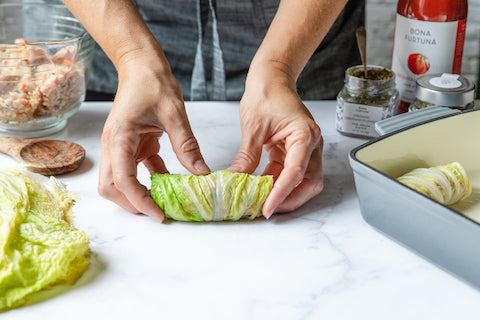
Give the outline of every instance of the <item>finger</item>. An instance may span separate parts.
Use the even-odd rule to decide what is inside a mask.
[[[231,165],[227,170],[234,172],[253,173],[257,167],[260,161],[264,140],[257,134],[253,132],[247,132],[249,133],[243,134],[242,141],[238,152],[235,159]]]
[[[273,180],[276,181],[280,175],[282,170],[283,170],[283,164],[280,163],[275,161],[270,161],[266,166],[262,174],[263,175],[271,175],[273,176]]]
[[[113,182],[113,178],[109,161],[108,162],[110,151],[109,134],[105,130],[102,139],[101,152],[102,154],[99,173],[98,192],[102,197],[112,201],[128,211],[135,213],[138,211],[135,208],[122,194],[118,192]]]
[[[313,149],[305,175],[301,182],[294,187],[293,191],[288,194],[283,200],[277,204],[268,202],[268,198],[264,205],[264,215],[269,218],[274,212],[288,212],[296,209],[318,194],[323,190],[323,176],[322,161],[323,139],[321,139],[320,147]],[[280,184],[284,182],[279,177],[275,184],[277,188],[283,187]]]
[[[292,191],[302,180],[305,174],[312,152],[311,148],[308,144],[300,143],[295,143],[288,151],[285,160],[284,167],[275,183],[273,188],[266,200],[263,207],[263,214],[268,219],[276,211],[278,206],[283,202]]]
[[[264,170],[262,174],[265,175],[272,175],[275,182],[277,180],[280,174],[284,167],[283,164],[284,162],[285,152],[282,145],[276,144],[271,145],[266,145],[265,148],[268,152],[269,161]]]
[[[142,162],[148,170],[150,174],[157,173],[168,173],[168,171],[162,158],[157,154],[150,157],[142,161]]]
[[[136,211],[150,216],[158,220],[163,221],[164,215],[161,210],[149,196],[146,188],[140,184],[136,178],[136,164],[133,155],[132,149],[126,141],[130,141],[127,139],[118,139],[123,142],[113,150],[115,157],[112,157],[111,162],[113,183],[118,191],[125,196],[128,201],[132,204]],[[119,198],[117,194],[117,198],[113,201],[117,202]]]
[[[320,193],[323,189],[323,179],[318,180],[305,180],[293,190],[291,194],[276,208],[276,212],[290,212],[298,208],[312,198]]]
[[[138,213],[138,210],[128,201],[126,197],[117,190],[112,180],[107,180],[104,178],[100,178],[98,186],[98,191],[101,196],[109,200],[114,202],[121,207],[130,212],[134,213]]]
[[[130,178],[126,179],[125,176],[115,176],[120,178],[122,182],[118,182],[117,178],[113,181],[119,192],[114,201],[120,205],[124,204],[125,208],[129,209],[129,204],[133,205],[133,210],[129,210],[130,212],[137,213],[142,213],[152,217],[156,220],[163,222],[164,218],[164,214],[158,206],[149,195],[148,190],[143,186],[134,178]]]
[[[102,160],[100,167],[98,191],[101,196],[115,203],[126,210],[132,213],[139,213],[139,210],[129,201],[125,195],[118,191],[114,184],[112,176],[111,171],[106,163],[106,161]],[[157,215],[151,217],[160,222],[163,222],[163,211],[161,215]]]
[[[171,130],[167,129],[173,149],[178,159],[183,166],[192,173],[201,175],[210,173],[210,170],[206,164],[202,155],[197,141],[187,121],[187,122]]]
[[[280,205],[276,209],[277,212],[289,212],[296,209],[321,192],[324,186],[323,181],[323,177],[321,149],[320,148],[314,150],[304,178],[300,184],[294,188],[294,189]]]

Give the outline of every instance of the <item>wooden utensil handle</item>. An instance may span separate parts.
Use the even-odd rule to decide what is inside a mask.
[[[366,30],[364,26],[361,26],[356,29],[356,34],[357,42],[359,49],[363,66],[364,66],[364,76],[367,77],[367,65],[366,58],[367,58],[366,54],[367,50],[366,45]]]
[[[20,151],[23,147],[32,141],[31,139],[21,139],[12,137],[8,137],[0,136],[0,152],[9,154],[10,155],[18,159]]]

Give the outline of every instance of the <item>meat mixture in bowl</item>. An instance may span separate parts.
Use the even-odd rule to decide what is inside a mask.
[[[63,48],[52,55],[39,46],[29,45],[25,39],[17,39],[14,45],[0,46],[0,122],[7,123],[15,122],[20,123],[36,120],[40,118],[53,116],[60,117],[75,103],[81,99],[84,93],[85,85],[85,71],[83,66],[75,61],[77,53],[75,46],[71,45]]]

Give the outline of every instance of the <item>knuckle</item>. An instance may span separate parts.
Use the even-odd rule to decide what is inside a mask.
[[[315,145],[321,143],[322,139],[322,133],[320,127],[312,120],[308,120],[301,128],[297,133],[298,135],[298,140],[306,143],[310,145]]]
[[[105,125],[103,132],[101,136],[101,143],[103,144],[108,144],[111,138],[111,129]]]
[[[169,120],[174,119],[177,114],[177,109],[171,104],[166,104],[162,109],[162,113],[165,118]]]
[[[111,199],[113,194],[113,191],[115,187],[113,183],[109,183],[104,181],[100,181],[98,185],[97,190],[100,196],[107,199]]]
[[[310,142],[313,144],[318,144],[322,138],[322,135],[320,127],[312,120],[308,127],[307,126],[308,130],[306,133],[306,134],[308,137],[309,142]]]
[[[323,140],[322,137],[322,133],[320,128],[317,124],[313,123],[315,124],[311,127],[311,134],[315,141],[318,141]]]
[[[120,174],[116,173],[118,174],[113,174],[113,182],[114,186],[119,192],[124,193],[126,187],[124,182],[130,177],[124,174]]]
[[[195,153],[199,152],[199,146],[197,141],[194,136],[189,136],[181,145],[179,151],[182,153]]]
[[[111,150],[127,150],[131,151],[132,147],[137,143],[137,139],[135,135],[131,134],[129,128],[123,126],[119,126],[114,129],[104,129],[103,133],[101,137],[101,143],[103,147],[106,147]]]
[[[238,163],[238,162],[249,163],[255,163],[256,161],[256,157],[252,153],[248,152],[245,150],[240,150],[237,155],[235,162]]]
[[[173,101],[169,101],[162,106],[161,111],[166,120],[176,123],[178,122],[179,116],[183,119],[184,115],[184,106],[180,101],[172,100]]]
[[[317,195],[322,192],[324,187],[323,180],[319,180],[321,181],[315,181],[312,185],[312,193],[315,195]]]

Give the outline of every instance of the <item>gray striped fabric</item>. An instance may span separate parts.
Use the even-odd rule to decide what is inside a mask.
[[[176,0],[172,1],[162,0],[134,0],[137,8],[164,50],[173,72],[181,87],[185,100],[239,100],[243,94],[246,75],[249,65],[267,30],[278,8],[279,0]],[[333,99],[343,86],[344,72],[350,66],[361,63],[355,40],[355,28],[364,24],[364,12],[365,0],[350,0],[332,27],[307,64],[297,82],[298,91],[302,99]],[[89,90],[114,93],[117,87],[117,76],[113,66],[101,49],[97,48],[94,59],[89,84]]]

